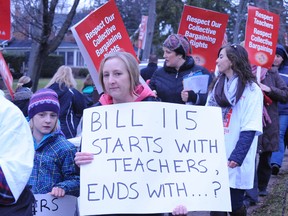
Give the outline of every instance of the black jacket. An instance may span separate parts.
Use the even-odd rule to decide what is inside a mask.
[[[183,89],[183,78],[184,76],[194,72],[198,72],[209,75],[209,81],[207,89],[212,80],[212,77],[208,70],[202,66],[196,65],[192,57],[188,56],[184,64],[180,68],[178,72],[175,68],[167,67],[165,61],[164,67],[159,69],[155,71],[150,81],[149,85],[152,90],[156,90],[158,97],[164,102],[169,102],[173,103],[184,104],[181,97],[181,92]],[[205,94],[196,94],[192,91],[189,91],[189,95],[188,102],[192,102],[197,105],[205,105],[207,97],[207,93]],[[198,98],[198,102],[196,104],[196,98]]]
[[[152,62],[151,62],[149,63],[148,63],[147,67],[142,69],[141,70],[140,72],[143,79],[146,81],[150,79],[151,79],[151,78],[153,74],[158,68],[157,64]]]
[[[83,95],[76,89],[72,88],[68,88],[65,86],[60,87],[58,83],[55,83],[48,87],[52,89],[57,93],[60,105],[60,112],[59,119],[61,127],[61,129],[67,139],[72,138],[76,136],[77,128],[78,125],[81,118],[83,114],[83,111],[86,107],[85,99]]]

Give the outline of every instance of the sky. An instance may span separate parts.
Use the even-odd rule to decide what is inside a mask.
[[[87,7],[91,5],[92,3],[92,6],[94,1],[92,0],[80,0],[79,2],[79,6],[78,4],[77,10],[80,10],[84,8],[85,7]],[[73,5],[74,0],[62,0],[71,6]]]

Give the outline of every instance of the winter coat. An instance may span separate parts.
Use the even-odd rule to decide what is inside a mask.
[[[80,180],[79,171],[74,163],[74,158],[76,151],[76,147],[65,138],[61,131],[56,131],[56,132],[46,135],[38,145],[35,144],[35,153],[33,170],[28,183],[31,189],[34,194],[45,194],[51,191],[53,187],[59,187],[65,190],[65,195],[70,195],[79,196]]]
[[[67,88],[66,86],[62,86],[60,87],[58,83],[55,83],[48,87],[52,89],[57,93],[60,105],[60,111],[59,118],[61,129],[67,139],[72,138],[76,136],[77,128],[78,125],[81,118],[83,114],[83,111],[86,107],[85,99],[83,95],[76,89],[72,88]]]
[[[89,85],[86,86],[82,89],[82,93],[85,99],[86,105],[87,108],[93,106],[93,104],[94,104],[98,101],[100,96],[99,95],[96,89],[95,90],[95,86]]]
[[[5,98],[1,93],[2,92],[0,89],[0,132],[1,136],[0,143],[1,148],[0,153],[0,165],[4,175],[0,175],[0,183],[6,178],[9,188],[12,193],[15,200],[18,200],[26,185],[30,176],[33,166],[34,151],[33,144],[33,140],[30,127],[25,118],[18,108],[10,101]],[[21,211],[20,207],[16,203],[15,210],[18,206],[18,211]],[[1,190],[0,189],[1,197],[5,191]],[[1,215],[7,215],[2,212],[0,207]],[[15,215],[19,215],[15,211]],[[22,210],[26,208],[24,207]]]
[[[166,62],[164,63],[164,67],[159,69],[155,71],[150,81],[149,85],[152,90],[156,90],[158,97],[164,102],[168,102],[181,104],[185,104],[181,97],[181,92],[183,89],[183,77],[191,73],[195,72],[199,72],[209,75],[209,81],[207,87],[207,89],[212,80],[212,77],[208,70],[201,66],[196,65],[192,57],[188,56],[184,64],[180,67],[178,71],[174,68],[168,67],[166,66]],[[205,105],[207,97],[207,94],[197,93],[199,99],[196,105]],[[189,97],[190,99],[190,92]]]
[[[26,87],[21,87],[17,89],[14,95],[14,98],[13,103],[21,110],[25,117],[29,116],[28,115],[28,108],[30,99],[33,93],[30,88]]]
[[[141,70],[140,72],[143,79],[146,81],[150,79],[151,79],[151,78],[153,74],[158,68],[157,64],[152,62],[151,62],[149,63],[148,63],[147,67],[142,69]]]
[[[267,123],[267,125],[263,127],[263,135],[259,136],[258,143],[258,149],[260,152],[271,151],[278,151],[279,139],[279,125],[278,106],[278,102],[283,103],[288,102],[288,89],[286,84],[280,76],[277,69],[270,69],[267,73],[265,78],[261,82],[271,88],[271,92],[265,94],[272,100],[272,105],[265,106],[270,117],[272,121],[271,124]]]
[[[284,66],[278,69],[280,77],[281,77],[288,87],[288,66],[284,65]],[[278,109],[279,115],[288,115],[288,103],[285,103],[281,102],[279,103],[278,104]]]

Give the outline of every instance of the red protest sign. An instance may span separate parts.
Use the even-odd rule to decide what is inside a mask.
[[[14,98],[14,94],[12,86],[13,82],[13,78],[7,65],[3,56],[1,52],[0,53],[0,73],[5,84],[7,89],[8,89],[10,96],[11,94],[12,99]]]
[[[206,67],[209,71],[214,72],[217,58],[217,54],[222,44],[228,20],[228,15],[212,11],[190,6],[185,5],[183,10],[179,28],[178,33],[183,35],[187,37],[192,47],[192,55],[194,59],[196,64]]]
[[[245,43],[245,47],[248,53],[249,53],[249,57],[250,63],[255,65],[260,66],[267,68],[271,68],[274,59],[278,37],[279,21],[279,16],[266,10],[255,7],[249,6],[248,9],[248,19],[246,25]]]
[[[148,16],[144,16],[143,14],[141,21],[141,23],[139,27],[139,31],[138,44],[138,51],[137,55],[139,58],[141,50],[142,49],[144,49],[146,40],[146,34],[147,28]]]
[[[92,12],[86,17],[74,26],[72,28],[72,32],[78,45],[81,52],[98,91],[98,92],[102,92],[97,72],[99,69],[101,61],[108,53],[117,51],[121,50],[129,52],[137,58],[132,44],[114,0],[111,0],[97,9]]]
[[[144,49],[145,42],[146,38],[147,24],[148,20],[148,16],[142,16],[140,27],[139,35],[138,40],[138,49]]]
[[[10,10],[10,0],[5,0],[7,1],[0,1],[0,14],[1,18],[0,27],[0,39],[5,40],[9,40],[11,36],[11,24],[10,15],[11,17]]]

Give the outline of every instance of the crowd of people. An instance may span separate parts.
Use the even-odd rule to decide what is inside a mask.
[[[216,62],[219,74],[215,76],[205,68],[196,64],[192,56],[192,50],[189,42],[185,36],[178,34],[170,34],[163,44],[163,56],[165,60],[163,67],[157,68],[157,55],[151,55],[147,70],[139,71],[138,62],[132,54],[122,51],[110,53],[102,60],[99,71],[99,79],[103,92],[99,95],[90,76],[86,76],[82,91],[78,91],[71,67],[63,65],[56,72],[46,87],[35,92],[31,92],[32,80],[25,75],[19,79],[12,103],[1,94],[0,125],[2,148],[0,152],[0,215],[32,215],[33,194],[44,194],[48,193],[56,197],[62,197],[66,195],[79,196],[80,184],[80,168],[92,162],[95,156],[91,153],[79,151],[68,139],[76,137],[77,133],[82,130],[82,119],[84,108],[123,103],[148,101],[195,105],[220,107],[222,112],[232,212],[210,212],[211,216],[233,215],[246,216],[248,206],[257,204],[259,196],[265,196],[269,193],[267,187],[271,174],[276,176],[280,170],[285,150],[285,138],[288,125],[288,56],[284,46],[278,45],[273,65],[270,69],[261,68],[260,77],[257,77],[257,66],[250,64],[247,51],[239,44],[226,44],[220,48]],[[197,92],[183,87],[183,80],[187,75],[192,76],[204,75],[208,77],[207,82],[201,83],[207,91],[203,92]],[[188,213],[186,205],[171,206],[171,215],[184,215]],[[141,74],[145,81],[141,82]],[[164,215],[162,214],[147,214],[149,215]],[[17,151],[20,147],[23,151]]]

